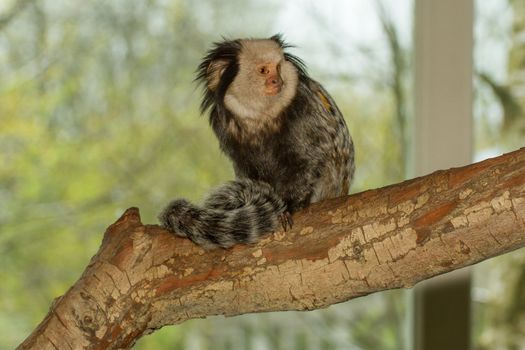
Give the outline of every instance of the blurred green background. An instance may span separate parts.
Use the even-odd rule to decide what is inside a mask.
[[[130,206],[140,207],[143,223],[156,223],[155,216],[166,202],[177,196],[197,201],[212,187],[234,177],[229,162],[221,153],[205,118],[198,115],[200,91],[193,82],[195,69],[211,42],[227,37],[267,37],[281,31],[286,39],[297,46],[292,51],[307,62],[310,74],[331,92],[346,118],[357,148],[357,173],[352,192],[402,181],[410,166],[409,158],[412,93],[412,40],[413,4],[411,0],[385,1],[277,1],[93,0],[78,2],[59,0],[5,0],[0,3],[0,330],[0,349],[16,347],[44,317],[52,300],[73,284],[99,246],[105,228]],[[136,349],[402,349],[406,347],[406,296],[404,291],[388,291],[309,313],[287,312],[190,321],[175,327],[167,327],[138,341]],[[525,44],[518,38],[525,33],[525,2],[504,0],[487,2],[476,2],[475,147],[478,159],[523,146],[525,94],[518,76],[525,73]],[[476,349],[493,349],[492,344],[507,344],[509,349],[525,337],[525,255],[519,252],[481,265],[473,292]]]

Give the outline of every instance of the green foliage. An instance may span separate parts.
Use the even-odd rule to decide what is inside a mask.
[[[233,177],[231,166],[222,154],[205,118],[198,115],[199,91],[193,82],[195,68],[210,42],[225,36],[267,36],[283,29],[278,20],[285,10],[279,1],[246,2],[133,0],[73,2],[44,0],[30,1],[0,31],[0,267],[0,348],[14,348],[41,321],[53,299],[64,293],[77,278],[99,246],[103,231],[129,206],[140,206],[143,222],[156,223],[155,215],[173,196],[198,200],[212,187]],[[398,292],[370,298],[374,303],[359,301],[312,313],[286,313],[244,316],[227,320],[217,318],[189,322],[177,327],[168,327],[140,341],[137,349],[164,348],[180,349],[191,346],[200,349],[260,348],[257,343],[273,349],[365,348],[371,332],[379,349],[399,349],[402,343],[400,318],[405,310]],[[358,170],[353,192],[402,180],[403,174],[401,144],[391,131],[396,129],[395,104],[390,87],[384,82],[355,88],[356,80],[373,81],[373,77],[334,78],[325,71],[324,60],[348,60],[326,49],[322,62],[303,56],[310,64],[312,74],[332,91],[346,117],[356,143]],[[377,72],[384,63],[366,50],[362,54],[369,65],[362,71]],[[323,22],[308,12],[306,18],[315,29]],[[295,42],[308,51],[309,38],[298,36]],[[342,44],[327,39],[327,48]],[[398,306],[384,309],[384,305],[393,302]],[[319,328],[323,334],[310,332]]]
[[[517,0],[499,0],[490,4],[478,0],[478,32],[475,62],[476,69],[479,73],[476,82],[475,111],[474,115],[475,127],[475,149],[480,158],[514,150],[525,145],[525,89],[525,43],[523,39],[525,32],[525,2]],[[474,278],[473,300],[474,304],[473,331],[474,349],[522,349],[525,339],[525,274],[525,254],[522,249],[483,263],[476,267]],[[487,59],[485,52],[498,52],[502,57],[498,65]],[[493,16],[494,9],[499,9],[499,16]]]

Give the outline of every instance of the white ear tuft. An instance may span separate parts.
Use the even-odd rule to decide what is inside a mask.
[[[207,79],[207,86],[210,91],[214,91],[218,86],[221,77],[229,62],[228,60],[217,59],[211,62],[208,66],[206,75]]]

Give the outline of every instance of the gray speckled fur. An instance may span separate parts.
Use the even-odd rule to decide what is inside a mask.
[[[278,35],[268,39],[244,39],[216,43],[200,65],[197,79],[205,85],[202,111],[210,110],[209,117],[210,125],[218,138],[222,151],[231,159],[237,179],[217,189],[199,207],[181,199],[172,201],[159,216],[162,225],[176,234],[187,237],[206,248],[229,247],[237,243],[251,243],[278,227],[279,216],[286,212],[292,213],[314,202],[347,194],[354,172],[354,154],[353,143],[342,115],[332,98],[321,85],[309,77],[301,60],[286,52],[287,45]],[[264,96],[260,80],[251,68],[267,61],[278,62],[283,83],[282,90],[277,96]]]
[[[230,182],[218,188],[207,197],[202,206],[194,205],[184,199],[173,200],[158,217],[163,226],[178,235],[189,238],[198,244],[206,248],[222,247],[227,248],[237,243],[252,243],[258,240],[262,234],[276,230],[279,224],[279,216],[286,210],[286,206],[269,185],[265,183],[246,179]]]

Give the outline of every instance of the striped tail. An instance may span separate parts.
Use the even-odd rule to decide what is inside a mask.
[[[286,205],[275,192],[271,186],[264,182],[241,179],[226,183],[218,188],[206,198],[202,206],[195,205],[184,199],[178,199],[171,202],[158,217],[162,226],[168,230],[180,236],[187,237],[197,244],[208,249],[219,247],[227,248],[239,243],[247,244],[256,242],[265,235],[277,229],[280,224],[280,216],[286,212]]]

